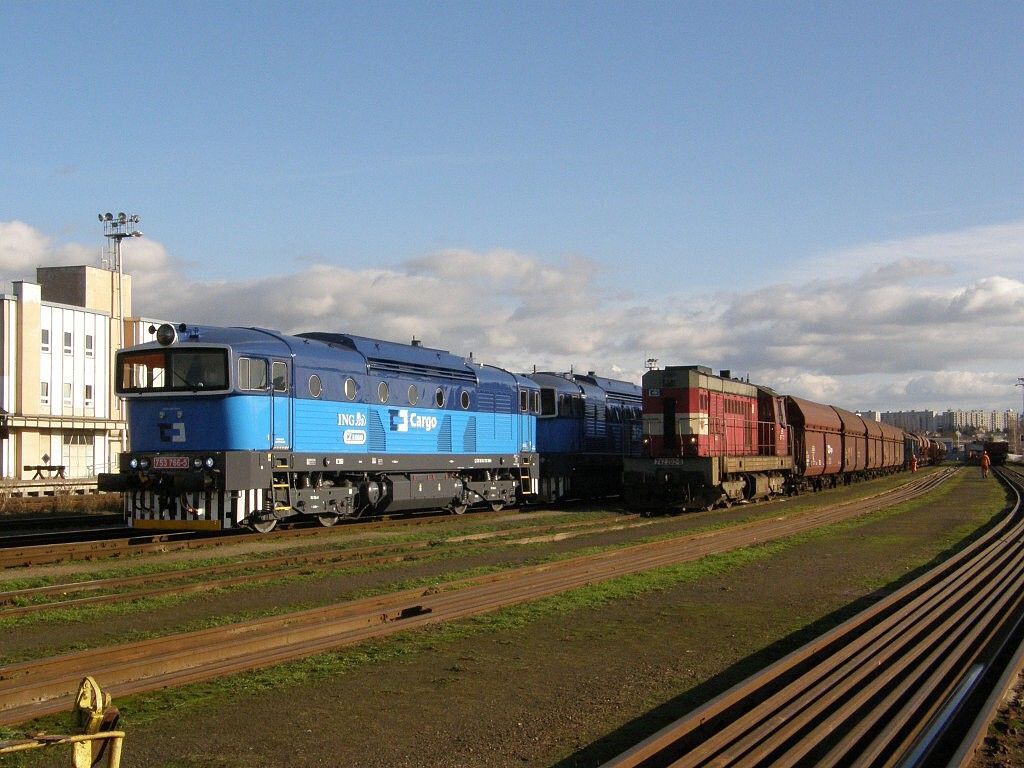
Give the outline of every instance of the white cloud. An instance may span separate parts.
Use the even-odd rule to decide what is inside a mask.
[[[862,246],[827,255],[822,266],[841,260],[844,270],[822,268],[786,282],[743,293],[692,296],[670,285],[651,291],[630,285],[630,273],[604,274],[594,262],[576,255],[553,259],[501,249],[483,252],[452,248],[382,268],[356,270],[329,264],[302,265],[297,271],[269,276],[240,276],[232,282],[202,282],[191,277],[187,263],[150,238],[125,244],[125,260],[134,279],[135,313],[197,323],[264,326],[291,332],[314,330],[340,331],[405,341],[412,338],[514,369],[589,369],[638,380],[646,357],[658,357],[661,365],[702,364],[743,374],[782,391],[851,408],[974,407],[1006,408],[1019,402],[1014,383],[1024,352],[1024,336],[1011,330],[1024,323],[1024,283],[1019,276],[1024,247],[1024,222]],[[37,265],[97,262],[98,249],[56,242],[25,223],[0,221],[0,279],[31,278]],[[606,284],[628,286],[619,293],[600,287]]]

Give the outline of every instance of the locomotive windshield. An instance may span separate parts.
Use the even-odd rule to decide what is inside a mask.
[[[120,353],[119,358],[117,388],[117,393],[174,392],[192,392],[228,389],[227,351],[222,349],[160,349]]]

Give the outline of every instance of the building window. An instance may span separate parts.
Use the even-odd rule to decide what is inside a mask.
[[[84,390],[84,405],[87,407],[93,407],[93,385],[86,384]]]
[[[73,402],[73,398],[72,383],[63,383],[63,404],[66,406],[71,406]]]
[[[41,348],[42,352],[50,352],[50,333],[49,329],[41,329]]]
[[[40,401],[42,405],[49,405],[49,383],[44,381],[45,382],[41,382],[40,389]]]
[[[94,357],[94,336],[90,334],[85,334],[85,351],[86,357],[90,358]]]
[[[73,338],[71,332],[64,332],[63,337],[63,351],[66,356],[72,354],[72,344]]]

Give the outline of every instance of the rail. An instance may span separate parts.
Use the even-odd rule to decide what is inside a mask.
[[[1018,647],[1024,604],[1024,533],[1019,494],[1014,508],[969,547],[847,622],[744,681],[605,764],[605,768],[714,765],[718,766],[873,765],[883,766],[966,765],[979,744],[1007,682],[1020,666],[1019,650],[1000,684],[986,683],[1008,649]],[[988,714],[971,705],[980,692],[987,693]]]

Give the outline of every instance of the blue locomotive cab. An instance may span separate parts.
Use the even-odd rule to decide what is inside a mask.
[[[275,349],[273,344],[257,350],[199,339],[198,334],[193,344],[176,345],[149,344],[120,353],[118,357],[116,392],[128,401],[133,451],[260,451],[289,448],[291,442],[290,361],[286,348]]]

